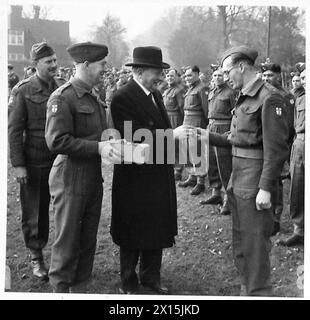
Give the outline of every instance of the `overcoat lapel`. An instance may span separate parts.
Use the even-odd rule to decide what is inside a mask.
[[[130,80],[129,84],[129,91],[131,92],[136,104],[141,112],[146,114],[146,119],[150,117],[152,117],[161,128],[163,120],[160,112],[156,107],[149,99],[146,95],[145,93],[140,87],[134,80]]]

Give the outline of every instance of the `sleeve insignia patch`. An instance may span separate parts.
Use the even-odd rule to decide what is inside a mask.
[[[280,116],[282,115],[282,108],[280,107],[276,107],[276,113],[279,117]]]
[[[290,99],[290,104],[294,105],[292,104],[294,104],[294,99]]]
[[[56,113],[58,109],[58,105],[55,105],[55,104],[51,106],[51,111],[54,113]]]

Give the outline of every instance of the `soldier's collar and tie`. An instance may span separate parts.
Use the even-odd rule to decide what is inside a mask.
[[[87,93],[91,94],[92,90],[92,86],[88,84],[80,79],[76,77],[73,77],[70,81],[76,92],[79,98],[80,98]]]

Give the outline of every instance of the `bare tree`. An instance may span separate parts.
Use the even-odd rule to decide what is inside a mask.
[[[101,26],[94,26],[94,31],[93,29],[92,36],[94,41],[106,44],[109,49],[109,54],[108,59],[109,63],[115,67],[121,67],[128,54],[128,46],[123,37],[127,29],[123,27],[119,18],[113,16],[108,13],[103,20]]]

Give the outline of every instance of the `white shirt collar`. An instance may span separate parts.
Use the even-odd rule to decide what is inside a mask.
[[[148,97],[151,92],[146,88],[137,80],[134,78],[133,79],[141,88],[145,93]]]

